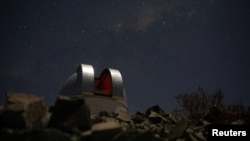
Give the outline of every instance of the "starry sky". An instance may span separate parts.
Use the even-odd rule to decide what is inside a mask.
[[[212,93],[217,89],[221,89],[225,95],[224,103],[239,103],[241,98],[244,105],[249,105],[250,95],[250,12],[248,0],[136,0],[47,0],[35,1],[29,0],[1,0],[0,7],[0,104],[4,102],[6,90],[29,93],[45,97],[49,105],[53,105],[64,82],[69,76],[75,72],[79,64],[90,64],[94,67],[96,76],[99,76],[103,69],[107,67],[117,69],[121,72],[128,100],[128,108],[130,112],[145,111],[149,106],[158,105],[164,109],[166,113],[170,112],[178,105],[175,98],[176,95],[194,91],[198,86],[202,86],[208,93]]]

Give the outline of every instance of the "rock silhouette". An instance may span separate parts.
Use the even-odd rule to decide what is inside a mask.
[[[199,126],[195,126],[190,123],[189,120],[177,114],[167,114],[157,105],[150,107],[144,112],[138,112],[134,114],[127,112],[112,112],[102,111],[95,115],[90,115],[90,111],[88,106],[81,95],[69,96],[58,96],[55,105],[51,106],[49,111],[44,98],[30,94],[10,92],[7,92],[5,104],[0,107],[0,122],[1,126],[0,131],[0,138],[6,140],[28,141],[32,140],[43,141],[53,141],[57,140],[64,141],[80,141],[84,140],[91,141],[136,141],[140,140],[147,141],[175,141],[173,140],[203,141],[207,141],[207,125],[208,125],[215,121],[219,122],[223,122],[224,115],[217,109],[212,109],[204,119]],[[246,122],[236,118],[231,124],[245,124]]]

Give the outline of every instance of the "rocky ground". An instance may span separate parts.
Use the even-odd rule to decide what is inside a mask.
[[[103,111],[97,115],[91,116],[88,107],[85,105],[84,100],[81,96],[59,96],[54,106],[50,107],[47,106],[44,98],[28,94],[8,92],[6,95],[6,100],[0,109],[0,140],[6,140],[29,141],[33,140],[40,141],[53,141],[57,140],[64,141],[138,141],[171,141],[175,140],[182,141],[207,141],[207,128],[216,121],[223,122],[223,114],[217,109],[213,109],[208,115],[206,119],[198,119],[194,122],[189,120],[177,113],[166,114],[158,105],[150,107],[144,112],[138,112],[134,114],[125,112],[111,113]],[[228,123],[241,125],[246,124],[246,121],[239,119],[232,119],[232,117]]]

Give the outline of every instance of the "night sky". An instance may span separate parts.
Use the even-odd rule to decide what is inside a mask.
[[[132,112],[140,111],[144,112],[149,106],[158,105],[168,113],[178,106],[175,96],[187,92],[192,92],[201,85],[209,93],[213,93],[217,89],[221,89],[225,95],[224,102],[229,104],[242,102],[248,106],[250,99],[250,9],[249,0],[118,0],[42,0],[38,1],[26,0],[1,0],[0,7],[0,103],[3,104],[6,90],[29,93],[45,97],[49,106],[54,103],[65,80],[76,71],[79,64],[90,64],[94,67],[97,78],[105,67],[117,69],[121,72],[128,100],[128,109]]]

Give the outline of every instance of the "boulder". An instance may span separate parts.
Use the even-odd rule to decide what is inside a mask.
[[[8,91],[6,95],[6,100],[4,105],[3,106],[1,114],[1,121],[2,127],[19,128],[31,128],[35,126],[44,116],[48,111],[48,107],[46,106],[44,98],[30,94],[21,93],[17,93]]]
[[[188,124],[187,120],[183,118],[178,124],[177,122],[177,125],[173,128],[172,128],[168,134],[168,138],[170,141],[175,140],[179,139],[177,138],[182,138],[185,133],[187,128],[188,128]]]
[[[122,131],[122,128],[120,124],[115,121],[110,121],[108,122],[98,123],[93,125],[92,128],[92,137],[94,141],[102,140],[106,141],[112,139],[114,135],[115,135]]]
[[[132,114],[132,117],[131,117],[134,123],[141,123],[146,120],[145,117],[145,115],[144,114],[140,112],[136,112],[133,116]]]
[[[131,119],[131,115],[127,112],[120,111],[119,113],[118,111],[118,114],[116,118],[124,122],[131,122],[132,120]]]
[[[49,124],[50,127],[53,127],[61,129],[67,131],[72,131],[72,129],[77,128],[81,130],[86,130],[90,129],[91,125],[90,112],[88,107],[85,103],[84,98],[79,95],[74,95],[76,96],[60,96],[58,97],[54,107],[53,108],[51,118]]]
[[[170,125],[171,121],[169,120],[165,117],[164,117],[158,113],[157,113],[153,111],[152,110],[149,116],[148,114],[148,119],[153,123],[160,123],[162,122],[169,123]]]
[[[151,114],[151,111],[153,111],[163,116],[165,116],[165,113],[163,109],[158,106],[160,105],[156,105],[149,107],[146,111],[145,115],[147,116]]]

